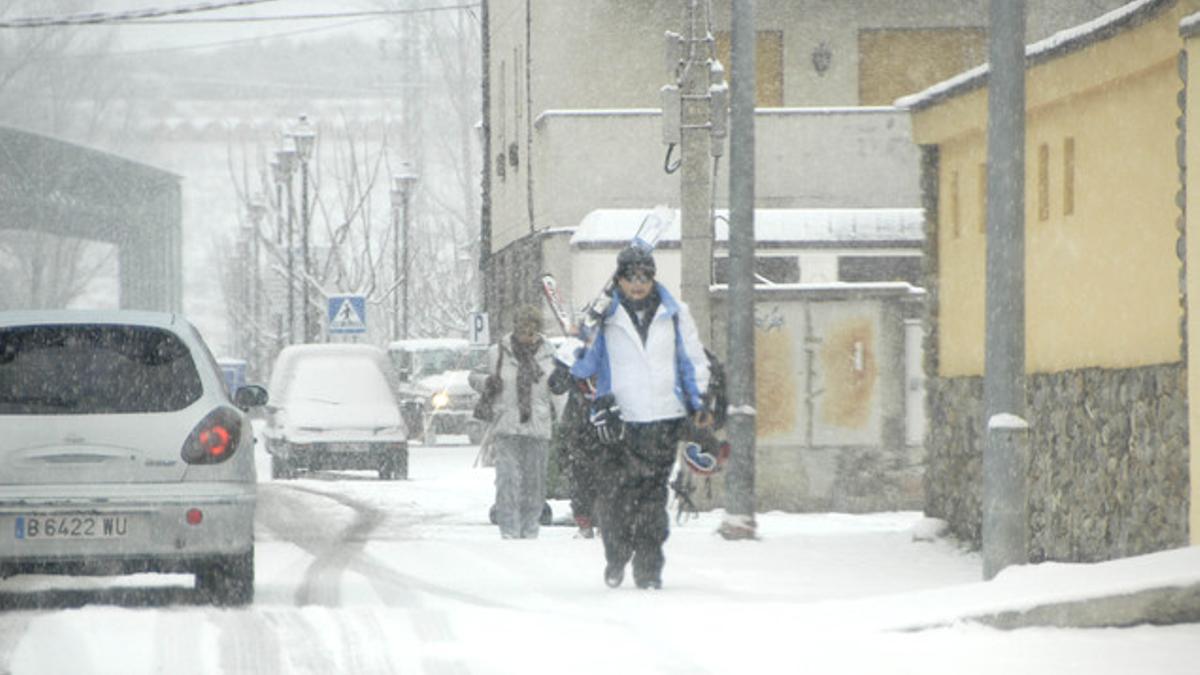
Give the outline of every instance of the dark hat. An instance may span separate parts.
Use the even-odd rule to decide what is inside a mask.
[[[650,250],[631,245],[621,250],[617,258],[617,265],[616,276],[620,278],[636,268],[649,273],[652,277],[656,271],[656,263]]]

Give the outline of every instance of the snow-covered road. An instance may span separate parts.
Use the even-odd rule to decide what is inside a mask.
[[[962,622],[916,633],[892,629],[939,622],[969,601],[982,602],[997,586],[978,583],[980,560],[945,541],[915,542],[911,533],[921,514],[761,514],[759,542],[727,542],[713,534],[719,514],[706,514],[673,529],[662,591],[610,590],[602,582],[603,557],[600,541],[576,539],[570,526],[545,527],[539,540],[502,540],[487,520],[493,471],[472,466],[476,448],[450,446],[413,449],[410,481],[380,482],[367,473],[349,472],[261,484],[257,532],[255,605],[244,609],[218,609],[196,603],[187,576],[92,579],[16,578],[0,582],[0,599],[9,609],[0,615],[0,673],[739,673],[784,672],[859,673],[1194,673],[1200,658],[1200,625],[1098,630],[1033,629],[1005,632]],[[568,521],[565,503],[554,502],[558,521]]]

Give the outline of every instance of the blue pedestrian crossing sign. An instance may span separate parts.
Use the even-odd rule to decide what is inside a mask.
[[[366,322],[365,297],[361,295],[337,295],[328,297],[328,317],[330,334],[357,334],[366,332]]]

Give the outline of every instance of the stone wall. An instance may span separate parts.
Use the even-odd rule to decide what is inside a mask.
[[[1088,562],[1140,554],[1188,544],[1189,497],[1186,368],[1180,363],[1119,370],[1087,369],[1032,376],[1028,382],[1028,420],[1030,424],[1030,460],[1028,468],[1029,524],[1029,554],[1031,562],[1050,560]],[[983,439],[982,377],[930,379],[929,459],[925,477],[927,515],[948,520],[955,535],[977,547],[981,545],[981,466]]]

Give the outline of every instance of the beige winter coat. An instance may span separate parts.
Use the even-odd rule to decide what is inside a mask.
[[[489,348],[486,369],[473,372],[469,380],[472,387],[483,393],[488,375],[495,372],[499,350],[504,354],[500,358],[501,390],[493,405],[494,412],[491,433],[501,435],[521,435],[550,439],[555,415],[553,398],[546,382],[554,367],[554,349],[543,336],[534,359],[542,373],[531,389],[531,414],[528,422],[522,423],[520,419],[517,392],[517,360],[511,349],[512,335],[508,334],[498,343]]]

